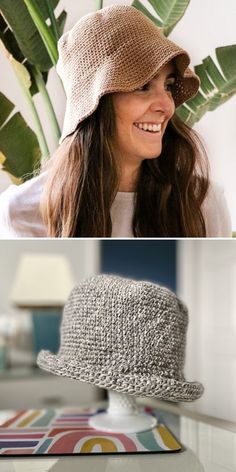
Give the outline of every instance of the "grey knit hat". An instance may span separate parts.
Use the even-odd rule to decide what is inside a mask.
[[[65,137],[74,132],[80,122],[93,113],[97,107],[100,99],[103,95],[114,92],[129,92],[144,85],[154,77],[162,67],[172,60],[175,64],[177,75],[173,90],[173,96],[176,107],[192,97],[197,93],[200,82],[199,78],[188,67],[190,60],[188,53],[164,36],[159,28],[148,18],[134,7],[125,5],[113,5],[82,17],[71,30],[62,35],[58,43],[59,59],[57,65],[57,71],[63,82],[67,98],[67,102],[62,135],[60,139],[60,144]]]
[[[83,281],[73,289],[65,306],[61,327],[61,345],[57,356],[44,350],[39,353],[37,361],[40,367],[52,373],[92,383],[100,387],[139,396],[153,396],[172,401],[191,401],[200,397],[203,392],[203,386],[197,382],[187,382],[184,377],[183,372],[188,315],[185,305],[168,289],[149,282],[141,281],[135,281],[111,275],[98,275]]]

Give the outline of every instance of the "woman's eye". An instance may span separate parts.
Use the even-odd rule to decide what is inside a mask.
[[[173,92],[174,84],[174,82],[166,84],[166,87],[168,91]]]
[[[144,91],[149,90],[150,84],[148,83],[146,84],[145,84],[142,86],[136,89],[138,91]]]
[[[149,83],[147,83],[142,86],[136,89],[136,91],[141,91],[139,92],[146,91],[150,90],[151,86],[151,84]],[[165,84],[165,89],[166,87],[167,91],[173,92],[174,82],[174,81],[172,82],[168,82],[170,83]]]

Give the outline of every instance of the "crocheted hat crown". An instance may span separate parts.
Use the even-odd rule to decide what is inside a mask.
[[[187,324],[188,320],[187,310],[185,306],[171,291],[150,282],[140,282],[109,275],[99,275],[85,280],[73,289],[64,310],[61,328],[61,346],[57,356],[45,351],[41,351],[38,357],[39,366],[54,373],[90,382],[102,387],[141,396],[156,396],[170,400],[177,401],[181,400],[190,401],[201,396],[203,389],[200,383],[185,381],[183,373]]]
[[[98,105],[100,99],[103,95],[114,92],[128,92],[140,87],[152,79],[165,64],[172,60],[176,67],[177,76],[173,89],[173,96],[176,107],[196,94],[199,87],[200,80],[188,67],[190,60],[187,52],[165,37],[152,21],[134,7],[122,5],[113,5],[82,17],[71,30],[62,35],[58,43],[59,59],[57,65],[57,71],[63,82],[67,97],[67,103],[62,135],[60,142],[75,130],[79,123],[94,112]]]

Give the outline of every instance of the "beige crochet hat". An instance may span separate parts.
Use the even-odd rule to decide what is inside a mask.
[[[114,92],[128,92],[140,87],[153,78],[163,66],[173,59],[176,67],[177,76],[173,91],[173,96],[176,107],[192,97],[197,93],[200,82],[198,77],[188,67],[190,60],[187,52],[165,37],[152,21],[134,7],[122,5],[113,5],[87,15],[80,19],[71,30],[62,35],[58,43],[59,59],[57,65],[57,71],[63,82],[67,98],[67,102],[62,135],[60,139],[60,144],[65,137],[74,132],[80,122],[92,114],[96,109],[100,99],[103,95]]]

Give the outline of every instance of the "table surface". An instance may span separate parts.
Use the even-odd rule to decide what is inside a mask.
[[[85,456],[56,457],[12,458],[0,457],[0,472],[63,472],[67,471],[72,472],[115,472],[150,472],[156,470],[163,472],[169,471],[173,468],[174,472],[236,472],[236,425],[201,415],[197,415],[177,406],[169,405],[162,402],[141,399],[139,403],[159,408],[160,418],[171,430],[184,446],[184,451],[177,453],[133,455]],[[16,412],[0,411],[0,424]],[[106,406],[103,402],[97,406]]]

